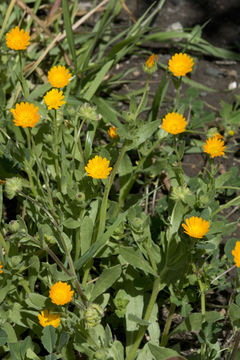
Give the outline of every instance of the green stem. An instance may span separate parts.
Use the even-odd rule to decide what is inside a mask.
[[[20,191],[18,193],[22,196],[26,198],[28,200],[32,202],[44,211],[48,216],[54,227],[57,231],[59,235],[60,240],[64,250],[65,255],[66,254],[71,272],[73,275],[74,279],[74,283],[77,289],[79,295],[84,305],[87,306],[87,304],[85,298],[78,281],[73,262],[71,255],[68,249],[65,241],[58,224],[54,217],[51,214],[51,213],[35,200],[33,199],[29,196]]]
[[[161,346],[165,347],[167,345],[168,341],[168,337],[172,321],[173,316],[175,312],[176,306],[175,304],[171,303],[167,320],[165,324],[162,336],[161,343],[160,347]]]
[[[126,146],[124,144],[121,150],[121,151],[113,169],[110,175],[109,180],[105,188],[105,189],[99,215],[99,225],[97,234],[96,238],[93,238],[92,243],[103,235],[105,227],[106,221],[107,208],[108,198],[109,193],[116,174],[120,163],[123,157],[126,150]],[[86,265],[85,267],[84,274],[82,282],[83,286],[85,286],[87,282],[89,273],[93,263],[93,262],[92,258]]]
[[[174,84],[176,89],[176,94],[175,103],[173,111],[174,112],[176,111],[179,105],[180,100],[180,96],[181,88],[182,77],[178,78],[180,79],[175,80]]]
[[[174,148],[177,158],[178,163],[179,175],[180,185],[183,186],[184,184],[184,177],[183,179],[184,172],[183,172],[181,160],[180,155],[178,151],[177,140],[176,142],[176,138],[174,135]]]
[[[224,209],[229,207],[230,206],[235,204],[233,203],[240,199],[240,196],[237,196],[237,197],[231,200],[225,204],[220,207],[212,213],[211,218],[212,218],[218,213]]]
[[[72,158],[74,161],[77,145],[82,159],[83,164],[85,164],[85,160],[84,153],[82,148],[80,135],[81,131],[81,130],[86,119],[83,119],[79,128],[75,141],[72,153]]]
[[[61,174],[58,159],[58,133],[57,116],[57,110],[54,110],[54,120],[53,118],[54,124],[54,147],[53,151],[55,156],[55,166],[56,176],[59,190],[61,188],[60,184]]]
[[[160,279],[159,277],[154,280],[154,282],[151,297],[149,302],[147,308],[144,318],[145,322],[149,320],[155,303],[159,292],[160,290]],[[126,358],[126,360],[131,360],[135,358],[136,357],[138,348],[141,342],[146,330],[148,326],[141,326],[138,332],[135,340]]]
[[[148,76],[145,86],[143,95],[136,111],[135,116],[135,120],[139,114],[141,110],[142,105],[145,99],[146,95],[148,92],[148,88],[151,76],[149,73]]]

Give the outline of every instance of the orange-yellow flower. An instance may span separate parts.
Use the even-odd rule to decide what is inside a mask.
[[[209,230],[210,222],[205,220],[200,217],[194,217],[194,216],[185,220],[186,224],[183,223],[182,226],[184,228],[184,232],[190,236],[196,238],[202,238]]]
[[[51,325],[55,328],[57,328],[60,324],[60,319],[61,319],[59,314],[52,314],[46,309],[42,311],[40,312],[42,313],[38,314],[39,323],[44,327]]]
[[[214,137],[207,139],[203,147],[204,148],[204,152],[208,154],[213,158],[215,157],[224,155],[224,151],[226,147],[225,145],[224,147],[224,141],[219,138],[219,135],[215,135]]]
[[[38,112],[39,108],[38,106],[34,106],[34,104],[31,104],[27,102],[21,102],[20,104],[16,104],[16,109],[11,108],[13,109],[10,110],[14,117],[14,119],[13,120],[16,126],[21,126],[24,128],[29,127],[33,127],[36,125],[40,118],[40,116]]]
[[[52,109],[57,109],[67,102],[65,101],[64,100],[64,96],[62,91],[58,91],[57,89],[53,89],[49,91],[48,91],[46,95],[44,97],[44,101],[46,105],[47,105],[49,110]]]
[[[161,128],[168,132],[175,135],[183,132],[186,130],[187,122],[185,118],[184,118],[182,114],[171,112],[173,113],[168,113],[163,120]]]
[[[63,305],[71,301],[73,296],[74,292],[75,291],[71,290],[71,286],[64,282],[59,281],[53,285],[52,284],[49,294],[50,299],[51,297],[51,301],[57,305]]]
[[[168,65],[168,69],[172,72],[174,76],[184,76],[188,73],[192,71],[192,66],[193,68],[194,63],[193,59],[191,57],[184,53],[176,53],[169,61]]]
[[[117,128],[115,126],[111,126],[110,128],[109,126],[108,132],[109,136],[113,139],[119,138],[118,137],[118,135],[116,131]]]
[[[22,28],[21,31],[17,25],[16,27],[6,34],[6,43],[8,47],[9,48],[15,50],[26,50],[27,47],[30,43],[30,39],[29,32],[24,32],[24,30]]]
[[[109,165],[110,161],[105,158],[100,157],[96,155],[93,159],[89,160],[87,165],[85,168],[86,171],[89,177],[90,176],[96,179],[107,179],[107,177],[112,169],[112,167],[109,167]]]
[[[240,267],[240,241],[237,241],[235,245],[235,247],[232,251],[232,255],[234,256],[234,262],[235,262],[237,267]]]
[[[159,58],[157,55],[153,54],[152,54],[145,63],[145,66],[149,68],[152,68],[158,60]]]
[[[72,75],[69,71],[65,66],[62,66],[58,65],[60,66],[55,66],[50,69],[48,73],[48,80],[53,87],[60,88],[65,87],[69,82]]]
[[[1,262],[0,260],[0,274],[4,272],[1,270],[3,267],[2,263]]]

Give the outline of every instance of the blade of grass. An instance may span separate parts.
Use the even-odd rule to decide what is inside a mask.
[[[0,33],[0,42],[1,40],[1,39],[5,30],[8,20],[11,14],[13,8],[15,4],[16,0],[11,0],[11,1],[7,10],[2,26]]]
[[[71,19],[68,2],[67,0],[62,0],[62,8],[63,12],[64,26],[66,33],[68,43],[70,52],[72,56],[73,61],[75,66],[75,70],[77,67],[77,59],[75,49],[74,38],[72,28]]]

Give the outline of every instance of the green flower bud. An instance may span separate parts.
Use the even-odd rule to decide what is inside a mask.
[[[106,358],[106,351],[103,349],[98,349],[95,354],[94,359],[97,360],[101,360],[101,359],[105,360]]]
[[[79,116],[84,120],[93,121],[99,121],[101,119],[101,115],[96,112],[96,107],[91,107],[90,104],[86,103],[84,103],[80,108],[78,112]]]
[[[16,197],[17,192],[21,191],[22,189],[23,183],[21,178],[15,177],[13,177],[6,180],[5,189],[6,194],[9,199],[13,199],[15,195]]]
[[[93,327],[97,325],[101,322],[101,319],[103,315],[103,311],[100,306],[96,304],[91,304],[87,309],[85,313],[85,319],[87,327],[89,328]]]
[[[172,189],[170,198],[176,201],[179,200],[180,200],[184,202],[188,201],[187,200],[187,196],[190,195],[190,190],[187,186],[185,183],[183,186],[174,186]]]
[[[123,318],[124,317],[126,312],[126,308],[129,302],[127,295],[125,291],[121,289],[122,290],[119,290],[114,300],[113,301],[116,308],[115,312],[116,314],[119,318]]]
[[[54,237],[55,236],[47,235],[45,233],[44,238],[44,239],[47,245],[52,245],[56,243],[56,241]]]
[[[20,226],[17,220],[13,220],[9,222],[8,227],[9,231],[13,233],[18,232],[18,231],[20,228]]]
[[[81,204],[85,202],[85,194],[82,192],[78,192],[76,195],[76,200]]]

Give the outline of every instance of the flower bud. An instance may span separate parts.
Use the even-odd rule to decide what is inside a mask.
[[[82,120],[97,121],[99,121],[101,119],[101,115],[96,112],[96,107],[91,107],[90,104],[86,103],[84,103],[80,108],[78,111],[79,116],[83,119]]]
[[[14,233],[18,232],[18,231],[20,228],[20,226],[17,220],[11,220],[8,225],[8,228],[10,232]]]
[[[76,198],[77,202],[81,203],[80,204],[84,203],[85,199],[85,194],[83,192],[79,192],[76,194]]]
[[[149,74],[151,74],[155,72],[156,72],[157,68],[157,66],[158,56],[153,54],[149,57],[149,58],[145,63],[143,66],[143,71]]]
[[[6,180],[5,189],[6,194],[9,199],[13,199],[19,191],[23,190],[22,189],[23,183],[21,178],[15,177],[13,177]]]
[[[94,359],[95,360],[105,360],[106,358],[106,351],[103,349],[98,349],[95,354]]]
[[[56,242],[55,238],[53,237],[55,236],[47,235],[45,233],[44,238],[44,239],[47,245],[54,245]]]
[[[97,304],[91,304],[87,309],[85,313],[85,318],[86,324],[88,328],[91,328],[99,324],[103,315],[103,311],[99,305]]]
[[[170,198],[176,201],[179,200],[186,202],[188,194],[189,196],[190,194],[190,190],[187,186],[185,183],[183,186],[174,186],[172,189]]]

